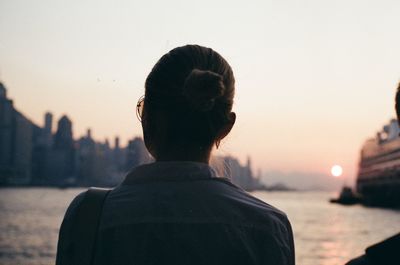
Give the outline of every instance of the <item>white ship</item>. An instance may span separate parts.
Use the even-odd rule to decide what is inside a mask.
[[[395,207],[400,207],[400,129],[397,120],[392,119],[389,124],[385,125],[381,131],[377,133],[376,137],[367,140],[362,147],[357,180],[356,184],[357,192],[361,194],[363,202],[369,205]]]

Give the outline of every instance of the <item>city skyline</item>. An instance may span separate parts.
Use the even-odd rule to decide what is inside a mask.
[[[62,115],[57,121],[57,126],[53,126],[53,115],[50,111],[44,114],[44,122],[42,126],[34,123],[25,116],[22,112],[15,108],[13,100],[8,97],[6,88],[0,81],[0,186],[23,186],[78,187],[97,186],[110,187],[119,185],[133,168],[154,161],[145,146],[143,139],[136,136],[128,142],[127,146],[121,146],[119,136],[115,137],[113,147],[107,138],[104,142],[93,139],[91,128],[87,129],[86,135],[78,137],[73,135],[73,121],[66,115]],[[210,160],[210,164],[220,177],[227,178],[242,188],[250,191],[255,190],[277,189],[282,190],[289,189],[284,185],[275,185],[271,183],[267,186],[259,176],[254,177],[250,157],[248,157],[246,165],[242,165],[235,157],[229,156],[220,157],[212,156]]]
[[[141,135],[140,123],[135,118],[135,103],[144,92],[144,80],[154,64],[165,53],[177,46],[193,43],[211,47],[223,55],[232,66],[236,79],[236,96],[234,108],[238,118],[235,126],[216,154],[233,154],[243,162],[248,155],[252,155],[254,167],[266,172],[320,175],[330,179],[330,168],[337,163],[344,168],[344,177],[351,183],[357,173],[360,148],[366,139],[372,137],[395,115],[393,106],[395,90],[400,77],[398,69],[400,37],[397,33],[400,2],[387,0],[376,3],[357,0],[332,2],[311,0],[304,3],[293,1],[274,2],[270,1],[255,1],[245,4],[222,1],[217,3],[205,1],[183,5],[178,2],[153,4],[134,1],[122,1],[115,5],[95,1],[71,2],[67,7],[60,1],[45,1],[39,4],[4,0],[0,5],[0,78],[9,89],[10,97],[16,99],[16,106],[36,123],[42,123],[42,116],[49,108],[58,117],[65,113],[74,118],[74,135],[84,135],[89,126],[94,135],[97,139],[114,138],[117,134],[125,144],[131,135]],[[205,20],[204,14],[211,18],[225,18]]]

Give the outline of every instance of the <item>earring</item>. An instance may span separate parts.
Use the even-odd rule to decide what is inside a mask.
[[[216,148],[217,149],[218,149],[220,144],[220,140],[218,140],[215,142]]]

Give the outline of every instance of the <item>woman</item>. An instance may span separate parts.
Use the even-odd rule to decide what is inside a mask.
[[[215,171],[209,167],[210,154],[214,145],[218,148],[220,141],[227,136],[235,123],[236,115],[232,111],[234,92],[234,78],[231,68],[221,55],[211,49],[195,45],[189,45],[174,49],[162,57],[154,67],[147,78],[145,86],[145,97],[138,102],[138,113],[142,123],[144,139],[147,148],[157,162],[136,167],[126,177],[123,183],[111,191],[105,200],[97,235],[94,251],[94,264],[253,264],[294,264],[294,248],[291,226],[285,214],[273,207],[253,197],[234,185],[226,179],[217,177]],[[70,236],[76,229],[71,224],[76,216],[77,209],[84,199],[85,194],[81,194],[71,204],[66,214],[60,233],[57,264],[67,264],[71,242]]]

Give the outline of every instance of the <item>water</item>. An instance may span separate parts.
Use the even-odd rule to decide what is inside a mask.
[[[297,265],[330,265],[343,264],[351,258],[362,254],[367,246],[379,241],[400,231],[400,211],[372,208],[366,208],[358,205],[347,207],[328,203],[327,200],[336,194],[322,192],[254,192],[255,196],[279,208],[287,213],[292,224],[295,236]],[[66,208],[75,195],[82,191],[82,189],[68,189],[64,190],[45,188],[9,188],[0,190],[0,264],[9,265],[41,265],[54,264],[58,234],[58,230]]]
[[[360,205],[346,206],[328,203],[328,198],[338,195],[334,193],[318,192],[308,192],[272,193],[258,192],[253,194],[257,197],[277,207],[286,212],[292,224],[295,239],[296,255],[297,264],[302,265],[309,265],[313,264],[328,265],[344,264],[350,259],[363,254],[366,247],[382,240],[396,233],[400,232],[400,211],[386,209],[372,208],[367,208]]]

